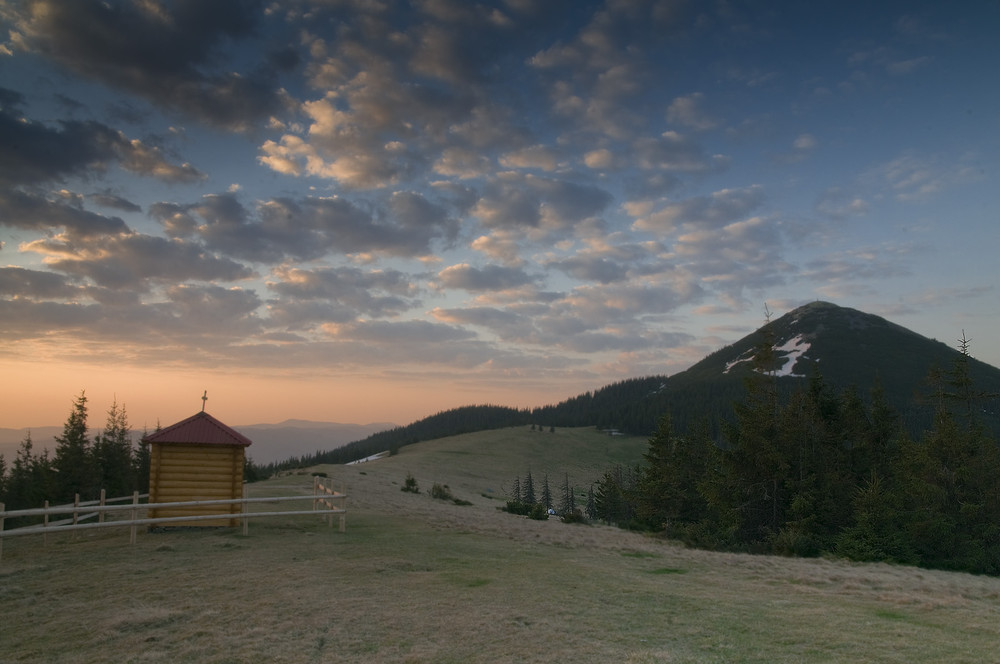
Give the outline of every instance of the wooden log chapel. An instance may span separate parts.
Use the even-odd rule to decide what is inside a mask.
[[[252,441],[205,412],[203,408],[202,412],[147,436],[144,440],[150,444],[150,477],[149,502],[154,503],[228,499],[240,499],[242,495],[245,449]],[[204,515],[224,513],[240,514],[240,504],[178,507],[151,510],[150,518]],[[234,527],[239,520],[223,518],[171,523],[172,526]]]

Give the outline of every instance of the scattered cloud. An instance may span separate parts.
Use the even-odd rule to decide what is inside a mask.
[[[220,127],[241,131],[250,129],[283,106],[281,96],[274,84],[276,72],[272,62],[260,62],[242,73],[211,66],[226,41],[248,36],[254,28],[257,0],[221,0],[209,3],[188,2],[166,5],[155,2],[98,3],[92,2],[53,3],[42,0],[28,0],[13,25],[10,50],[37,54],[53,60],[71,72],[135,94],[156,105],[161,105]]]
[[[676,202],[669,202],[650,210],[635,221],[634,225],[637,229],[665,233],[671,233],[683,227],[718,228],[748,216],[762,205],[764,201],[763,189],[759,184],[739,189],[725,189],[714,192],[710,195],[695,197]]]
[[[533,283],[532,277],[520,269],[495,265],[488,265],[482,268],[474,267],[468,264],[461,264],[448,267],[437,274],[437,281],[440,288],[457,289],[474,292],[483,291],[508,290]]]
[[[808,25],[798,12],[759,11],[733,5],[614,0],[599,3],[424,0],[221,0],[214,2],[0,0],[5,76],[0,98],[0,326],[8,356],[200,367],[227,366],[470,382],[530,379],[570,390],[640,373],[677,370],[760,324],[759,301],[790,306],[822,297],[854,306],[874,301],[915,301],[915,275],[944,295],[920,304],[928,310],[980,298],[993,239],[989,96],[953,73],[986,80],[994,42],[986,12],[976,21],[928,6],[910,10],[866,6],[863,25],[839,20],[826,8],[810,7]],[[908,241],[920,229],[921,270]]]
[[[667,108],[666,118],[668,122],[703,131],[716,127],[718,122],[708,115],[703,108],[705,97],[703,93],[698,92],[675,98]]]

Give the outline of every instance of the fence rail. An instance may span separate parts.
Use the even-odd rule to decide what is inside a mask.
[[[314,475],[313,482],[313,509],[318,510],[320,506],[327,507],[325,511],[328,515],[328,525],[332,527],[334,513],[339,513],[335,511],[334,500],[339,499],[344,493],[343,487],[339,493],[333,489],[332,480]],[[340,532],[344,532],[345,528],[345,515],[341,513],[339,526]]]
[[[58,505],[39,508],[5,511],[5,504],[0,501],[0,559],[4,538],[16,536],[115,527],[130,527],[130,544],[135,544],[137,526],[224,519],[241,520],[243,535],[248,534],[248,519],[261,517],[305,515],[313,514],[327,516],[328,524],[332,527],[334,513],[340,515],[339,530],[344,533],[346,526],[346,493],[332,489],[332,483],[318,477],[314,479],[312,495],[257,497],[248,497],[246,484],[243,497],[234,499],[213,499],[140,504],[139,499],[149,495],[136,492],[131,496],[104,499],[103,490],[101,500]],[[240,511],[181,516],[159,517],[138,516],[140,511],[176,508],[241,505]],[[312,509],[251,512],[248,505],[262,503],[276,503],[313,500]],[[44,516],[43,524],[4,530],[5,519],[26,516]],[[105,521],[104,514],[128,511],[129,518]],[[73,514],[73,518],[50,522],[49,516],[56,514]],[[89,519],[100,516],[98,523],[79,523],[83,519]],[[132,501],[123,505],[107,504],[126,500]],[[85,508],[86,514],[80,515],[81,508]]]

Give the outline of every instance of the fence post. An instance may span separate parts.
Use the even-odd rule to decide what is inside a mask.
[[[106,489],[102,488],[100,492],[100,507],[104,507],[106,503]],[[104,523],[105,517],[105,513],[102,509],[99,513],[99,523]]]
[[[72,525],[78,525],[78,513],[75,509],[72,516]],[[74,496],[74,508],[78,508],[80,501],[80,494],[76,493]],[[72,536],[74,540],[78,539],[79,535],[78,531],[74,531]]]
[[[132,503],[133,507],[130,511],[130,520],[133,522],[130,528],[130,545],[136,545],[136,533],[137,527],[134,523],[137,517],[137,508],[139,496],[138,490],[134,490]]]
[[[49,500],[44,500],[43,507],[46,511],[43,517],[43,528],[47,528],[49,520],[49,515],[47,511],[49,507]],[[47,532],[43,532],[43,547],[47,547]]]
[[[5,503],[0,501],[0,532],[2,532],[4,527],[4,521],[5,519],[4,515],[5,509]],[[0,537],[0,560],[2,560],[2,555],[3,539],[4,538]]]
[[[242,515],[242,532],[243,536],[248,536],[248,505],[247,501],[248,495],[248,486],[245,482],[243,485],[242,492],[243,501],[241,505]]]
[[[335,495],[331,478],[327,478],[327,480],[324,484],[324,492],[327,497],[325,501],[326,508],[331,510],[334,509],[334,501],[331,497]],[[332,511],[328,516],[328,527],[332,528],[334,515],[333,517]]]

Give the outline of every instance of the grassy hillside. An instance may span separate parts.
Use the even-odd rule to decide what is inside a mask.
[[[608,527],[533,521],[497,511],[498,501],[481,497],[530,465],[533,474],[567,472],[580,477],[610,461],[627,461],[646,446],[642,439],[611,438],[586,430],[532,432],[521,428],[461,436],[408,446],[395,457],[356,466],[318,467],[345,484],[350,497],[346,534],[310,516],[253,521],[247,538],[235,530],[141,534],[136,547],[128,547],[128,532],[51,536],[46,549],[37,537],[7,539],[0,568],[0,662],[323,662],[960,662],[994,661],[1000,636],[1000,579],[898,567],[690,551],[669,542]],[[251,496],[308,493],[311,477],[304,471],[251,485]],[[462,507],[427,496],[431,483],[445,483],[473,505]],[[400,492],[407,471],[418,479],[422,494]]]
[[[639,462],[648,445],[646,439],[636,437],[610,436],[591,427],[533,431],[528,427],[515,427],[460,435],[403,447],[397,455],[363,467],[388,478],[394,474],[404,477],[409,471],[427,491],[435,483],[447,484],[460,493],[474,495],[486,494],[500,499],[504,497],[504,490],[516,477],[523,478],[530,470],[538,493],[545,474],[549,476],[550,487],[554,495],[568,473],[571,484],[584,494],[609,466],[619,463],[633,465]]]

